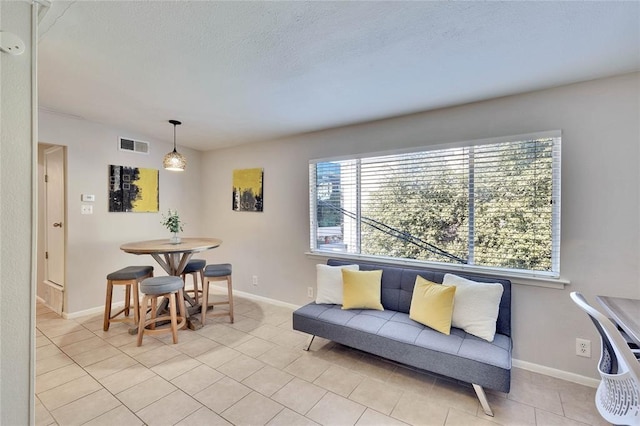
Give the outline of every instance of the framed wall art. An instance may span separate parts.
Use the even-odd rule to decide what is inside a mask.
[[[263,212],[263,178],[264,172],[262,168],[253,168],[251,169],[239,169],[233,170],[233,176],[232,209],[236,211]]]
[[[109,165],[109,212],[159,212],[159,171],[154,169]]]

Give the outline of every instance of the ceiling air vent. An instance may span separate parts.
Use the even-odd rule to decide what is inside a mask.
[[[119,139],[119,150],[123,151],[134,152],[144,154],[149,154],[149,142],[140,141],[121,137]]]

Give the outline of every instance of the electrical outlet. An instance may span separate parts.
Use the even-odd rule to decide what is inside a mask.
[[[258,277],[257,275],[253,275],[252,278],[252,285],[257,287],[258,285]]]
[[[313,287],[308,287],[307,292],[308,299],[309,298],[313,298],[314,296],[314,291]]]
[[[579,356],[584,357],[591,358],[591,341],[586,339],[576,338],[576,355]]]

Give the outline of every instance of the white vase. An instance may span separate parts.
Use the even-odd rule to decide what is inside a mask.
[[[173,244],[178,244],[181,242],[181,238],[179,237],[177,232],[174,232],[172,237],[170,239],[170,243]]]

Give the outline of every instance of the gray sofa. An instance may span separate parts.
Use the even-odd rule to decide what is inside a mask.
[[[450,271],[393,266],[382,264],[329,259],[327,264],[333,266],[352,264],[360,264],[360,270],[382,270],[381,299],[384,311],[370,310],[342,310],[340,305],[310,303],[293,312],[293,328],[311,335],[306,351],[310,348],[315,335],[407,365],[472,384],[486,414],[493,415],[484,392],[486,388],[508,393],[510,388],[512,353],[511,324],[511,282],[506,280]],[[476,281],[501,283],[504,288],[499,308],[495,337],[492,343],[452,327],[450,335],[443,334],[410,319],[409,312],[414,284],[417,275],[436,283],[441,283],[446,272]]]

